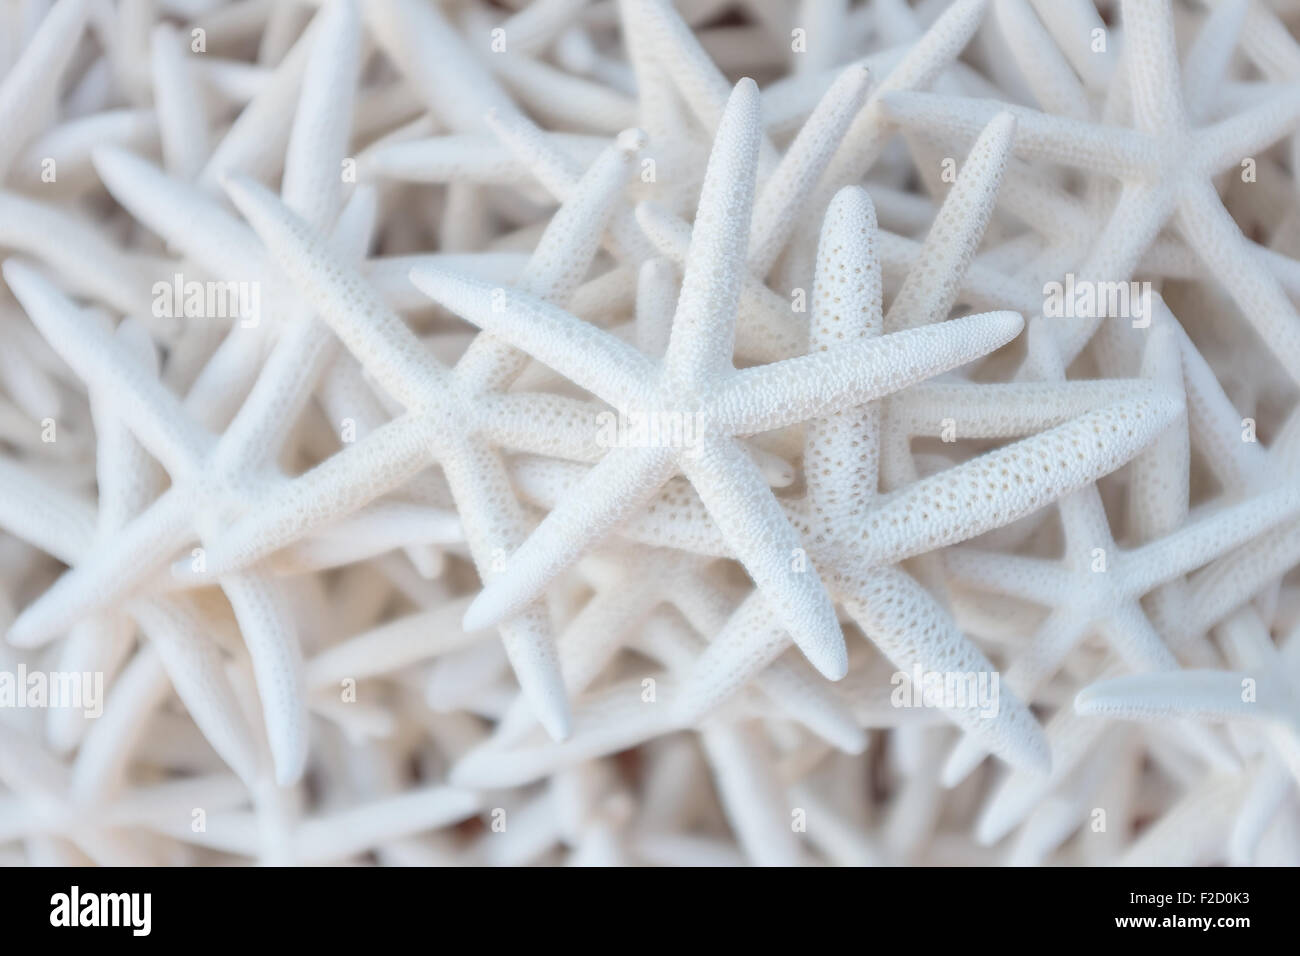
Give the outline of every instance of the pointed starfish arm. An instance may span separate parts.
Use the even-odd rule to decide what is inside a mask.
[[[1189,717],[1221,721],[1236,720],[1295,720],[1295,708],[1279,694],[1272,681],[1264,679],[1264,675],[1212,670],[1176,670],[1167,672],[1128,674],[1091,684],[1077,694],[1073,705],[1077,714],[1141,721]]]
[[[1300,318],[1277,279],[1267,271],[1232,217],[1224,207],[1212,185],[1203,182],[1182,196],[1179,218],[1183,234],[1204,262],[1216,264],[1215,273],[1239,307],[1245,317],[1294,381],[1300,382]]]
[[[1060,163],[1112,176],[1131,179],[1140,178],[1155,165],[1156,159],[1149,140],[1139,133],[1117,126],[1101,126],[1008,105],[1000,101],[914,92],[887,94],[883,99],[885,109],[894,120],[905,126],[973,141],[992,119],[1002,112],[1011,112],[1017,120],[1015,150],[1024,158]]]
[[[785,628],[775,617],[761,590],[755,590],[739,605],[699,655],[688,674],[674,703],[674,718],[684,726],[693,725],[739,691],[791,647],[792,642]]]
[[[468,630],[482,629],[513,617],[538,598],[553,579],[646,502],[674,472],[677,463],[669,450],[661,448],[621,448],[610,451],[574,488],[571,494],[553,509],[520,548],[509,558],[504,571],[488,581],[465,615],[464,627]]]
[[[534,715],[552,740],[563,740],[571,733],[571,723],[566,686],[545,601],[535,601],[520,613],[501,623],[498,628],[508,659]]]
[[[411,280],[432,300],[477,326],[510,343],[616,407],[644,404],[648,396],[648,384],[656,373],[655,365],[632,345],[531,294],[444,269],[420,266],[411,271]]]
[[[4,263],[3,274],[14,294],[53,347],[92,388],[113,394],[119,413],[141,443],[175,477],[188,475],[208,453],[213,443],[211,436],[190,424],[175,395],[159,382],[145,363],[139,362],[128,346],[83,311],[34,269],[14,259]]]
[[[301,652],[293,616],[284,596],[275,586],[254,575],[232,575],[222,580],[222,587],[233,609],[251,659],[274,765],[276,781],[281,787],[297,782],[305,769],[309,742],[306,698]]]
[[[354,268],[346,263],[294,213],[264,187],[247,177],[233,176],[226,181],[226,191],[265,244],[273,261],[378,382],[407,408],[418,407],[428,399],[430,391],[440,392],[450,378],[449,373],[434,359],[396,313],[392,312]]]
[[[632,159],[645,138],[637,131],[625,131],[616,144],[604,150],[579,182],[570,199],[563,204],[547,226],[518,283],[519,288],[549,302],[564,305],[587,275],[613,213],[620,205]],[[458,383],[475,392],[507,386],[527,364],[528,356],[492,336],[481,336],[475,339],[455,367]]]
[[[1157,396],[1161,387],[1140,379],[1099,379],[1060,382],[971,383],[965,382],[926,382],[913,386],[889,401],[889,418],[911,436],[941,436],[945,419],[951,419],[957,439],[1018,438],[1060,425],[1088,411],[1122,401]]]
[[[693,387],[730,367],[734,348],[736,316],[742,278],[746,272],[745,257],[755,183],[758,144],[761,136],[760,103],[756,85],[750,80],[742,80],[732,93],[720,123],[709,160],[697,210],[681,290],[664,361],[665,375]]]
[[[944,713],[969,734],[970,738],[1018,768],[1045,773],[1051,764],[1043,729],[1013,691],[1003,685],[997,671],[980,650],[962,633],[950,616],[911,576],[897,569],[878,569],[858,575],[847,575],[841,584],[845,608],[867,637],[910,682],[918,670],[924,675],[960,675],[968,683],[950,700],[944,695]],[[913,694],[923,694],[925,687],[912,687]],[[984,692],[979,691],[978,683],[983,682]],[[967,686],[973,678],[978,686]],[[891,681],[896,688],[901,678]]]
[[[611,414],[607,407],[598,403],[548,393],[488,392],[475,398],[475,428],[492,446],[505,450],[562,458],[571,461],[595,463],[609,448],[600,442],[602,414]]]
[[[1065,424],[918,481],[884,498],[866,519],[857,553],[870,564],[890,563],[969,538],[1027,514],[1121,466],[1143,448],[1183,411],[1179,399],[1161,395],[1093,410]],[[982,490],[991,486],[1010,496],[991,508],[984,503],[992,493]]]
[[[1293,83],[1285,89],[1254,106],[1199,132],[1197,149],[1201,167],[1211,177],[1231,168],[1239,168],[1244,158],[1256,156],[1293,132],[1300,121],[1300,87]]]
[[[1121,6],[1124,25],[1126,75],[1131,91],[1133,109],[1137,127],[1147,133],[1156,136],[1181,133],[1186,125],[1186,114],[1182,97],[1182,78],[1170,4],[1165,0],[1122,0]]]
[[[912,328],[942,320],[948,315],[959,293],[961,281],[978,245],[982,241],[994,208],[1015,135],[1016,121],[1012,114],[1003,111],[993,118],[975,141],[956,181],[948,192],[914,264],[885,317],[885,328],[890,331]]]
[[[11,626],[9,641],[19,646],[41,646],[66,630],[87,613],[122,599],[163,565],[193,536],[188,526],[194,504],[190,496],[173,488],[167,491],[107,544],[96,548],[72,569],[66,572],[34,602],[27,606]]]
[[[1274,529],[1279,524],[1300,514],[1300,487],[1288,484],[1195,519],[1169,534],[1129,553],[1132,570],[1124,584],[1129,594],[1140,596],[1158,585],[1174,579],[1224,556],[1229,552]],[[1207,627],[1210,622],[1197,622]]]
[[[733,440],[708,440],[682,456],[681,466],[736,555],[769,601],[769,606],[813,666],[832,681],[842,678],[847,670],[847,653],[834,608],[818,573],[805,555],[803,542],[752,461]]]
[[[1015,312],[983,313],[872,339],[862,339],[831,349],[740,372],[725,382],[716,394],[707,413],[723,430],[742,435],[773,430],[862,404],[976,359],[1006,344],[1020,332],[1024,320]]]
[[[763,187],[755,203],[748,255],[749,270],[761,278],[770,270],[797,224],[801,207],[807,202],[821,175],[865,100],[871,74],[863,64],[855,64],[846,68],[830,86]]]
[[[272,484],[249,504],[248,510],[216,539],[207,542],[204,575],[209,578],[246,568],[274,551],[356,511],[395,488],[427,466],[432,460],[428,420],[408,414],[374,430],[360,441],[344,448],[301,476]]]

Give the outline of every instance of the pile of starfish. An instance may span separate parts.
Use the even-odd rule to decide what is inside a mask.
[[[1047,865],[1300,863],[1300,118],[1300,3],[1276,0],[12,0],[0,16],[0,863],[60,865]]]

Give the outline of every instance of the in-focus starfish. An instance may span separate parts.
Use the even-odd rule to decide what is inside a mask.
[[[342,517],[420,471],[433,459],[441,464],[458,504],[473,558],[485,579],[498,573],[505,555],[522,540],[528,525],[490,438],[503,427],[517,436],[517,446],[589,459],[599,451],[590,428],[595,407],[558,396],[500,395],[522,370],[527,358],[489,336],[478,337],[452,373],[440,364],[353,269],[348,268],[264,189],[247,180],[232,180],[226,187],[289,280],[301,290],[379,384],[409,411],[250,509],[209,552],[208,574],[245,566],[320,525]],[[526,286],[545,298],[565,301],[587,269],[640,141],[631,133],[603,152],[584,180],[584,188],[553,219],[525,274]],[[559,738],[567,733],[565,697],[544,606],[519,609],[501,633],[521,683],[548,730]],[[554,421],[560,432],[528,438],[539,415]]]
[[[738,296],[747,240],[759,141],[758,93],[752,81],[742,81],[734,90],[719,128],[693,230],[692,250],[663,363],[657,363],[621,341],[571,315],[517,291],[506,292],[506,309],[494,309],[494,289],[481,282],[433,269],[414,269],[413,281],[436,302],[522,348],[613,405],[630,420],[684,423],[696,437],[686,449],[662,444],[611,449],[565,503],[553,510],[510,560],[505,574],[489,583],[466,615],[466,627],[482,627],[509,616],[535,598],[555,575],[642,505],[679,469],[688,478],[756,583],[769,594],[783,623],[815,668],[837,680],[848,664],[835,613],[817,572],[793,572],[789,560],[802,543],[735,437],[781,427],[877,397],[988,352],[1018,334],[1021,322],[1010,312],[959,319],[947,327],[920,329],[738,372],[731,365]]]

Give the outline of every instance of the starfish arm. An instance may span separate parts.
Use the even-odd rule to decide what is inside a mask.
[[[447,126],[458,132],[482,130],[484,115],[495,109],[505,114],[516,110],[511,98],[477,56],[464,35],[446,19],[439,8],[411,0],[374,0],[365,4],[366,23],[377,43],[406,77],[435,116]]]
[[[467,634],[459,628],[459,620],[470,601],[466,596],[432,609],[405,615],[348,637],[339,643],[320,651],[305,662],[304,675],[306,684],[313,692],[337,687],[340,681],[350,678],[359,680],[391,673],[482,640],[480,636]]]
[[[204,190],[217,191],[224,176],[237,172],[264,181],[269,181],[281,170],[285,147],[290,131],[289,118],[300,96],[303,77],[320,21],[314,17],[282,57],[267,80],[241,110],[212,151],[198,178],[198,183]]]
[[[299,477],[271,485],[251,502],[247,511],[222,533],[205,542],[205,573],[209,578],[246,568],[274,551],[352,513],[399,486],[431,462],[429,423],[424,418],[406,415],[375,430],[359,442],[351,444]]]
[[[441,462],[459,511],[472,558],[484,583],[490,585],[509,556],[527,536],[527,522],[498,453],[471,439],[451,443]],[[505,648],[522,687],[540,720],[554,739],[561,739],[568,734],[569,724],[565,686],[545,604],[536,601],[500,626]]]
[[[1046,112],[1078,119],[1087,118],[1089,106],[1083,85],[1032,8],[1026,0],[995,0],[995,20],[1006,40],[1007,47],[1019,66],[1038,103]]]
[[[1286,721],[1295,720],[1294,709],[1284,701],[1267,699],[1274,687],[1259,675],[1213,670],[1174,670],[1165,672],[1124,675],[1090,684],[1075,696],[1074,710],[1081,715],[1143,721],[1189,717],[1214,721],[1245,720]],[[1247,691],[1257,691],[1262,699]]]
[[[803,543],[754,464],[734,442],[724,439],[705,442],[682,457],[681,466],[733,550],[809,662],[829,679],[839,680],[847,670],[847,654],[832,602],[817,572],[805,558],[801,563],[796,560],[803,552]]]
[[[1087,485],[1079,490],[1064,496],[1057,502],[1065,544],[1065,558],[1068,565],[1075,567],[1083,565],[1098,547],[1105,549],[1109,552],[1114,546],[1109,521],[1098,490],[1095,485]]]
[[[973,307],[991,311],[1008,308],[1026,315],[1034,315],[1041,309],[1043,301],[1041,292],[977,262],[971,264],[960,285],[960,300]],[[922,243],[881,229],[877,237],[877,247],[886,279],[902,283],[913,267],[922,247]]]
[[[335,341],[326,328],[299,305],[280,335],[243,404],[233,417],[218,443],[214,456],[217,467],[232,471],[255,470],[272,465],[308,400],[314,385],[336,354]],[[356,263],[363,259],[373,231],[376,199],[373,189],[363,187],[355,190],[337,219],[333,237],[334,248],[342,256]]]
[[[651,499],[645,509],[626,518],[618,533],[626,539],[654,547],[671,548],[694,554],[716,557],[731,557],[731,551],[694,489],[684,479],[673,478]],[[512,479],[520,494],[527,500],[549,510],[570,495],[589,470],[581,464],[521,455],[512,462]]]
[[[1186,113],[1182,97],[1182,76],[1174,33],[1171,8],[1167,0],[1122,0],[1121,6],[1125,37],[1125,57],[1136,127],[1153,136],[1177,135],[1186,129]]]
[[[870,74],[865,66],[856,64],[846,68],[830,86],[760,192],[755,205],[747,259],[750,271],[760,277],[768,274],[797,224],[799,210],[804,206],[866,97]]]
[[[938,213],[913,267],[896,296],[885,319],[885,327],[890,331],[912,328],[945,320],[957,297],[961,280],[986,230],[994,208],[1015,135],[1016,123],[1014,116],[1003,111],[994,117],[979,135]]]
[[[1255,496],[1193,520],[1167,535],[1130,552],[1126,561],[1133,566],[1123,585],[1130,595],[1138,596],[1165,582],[1181,576],[1220,558],[1226,566],[1234,558],[1227,553],[1265,534],[1280,542],[1287,542],[1286,529],[1294,526],[1294,518],[1300,511],[1300,489],[1284,486],[1278,489]],[[1279,522],[1288,522],[1277,529]]]
[[[1178,662],[1148,618],[1138,601],[1125,601],[1105,618],[1099,622],[1099,628],[1111,646],[1129,667],[1141,671],[1173,670],[1178,667]]]
[[[623,208],[623,194],[635,157],[644,144],[644,135],[637,130],[627,130],[600,153],[575,185],[572,197],[563,203],[548,224],[518,283],[521,289],[546,300],[560,304],[566,302],[585,276],[600,246],[601,239],[616,210]]]
[[[44,16],[35,32],[25,43],[22,54],[7,72],[0,86],[0,128],[5,129],[5,138],[0,150],[0,179],[4,178],[15,155],[30,137],[38,132],[44,113],[35,105],[45,101],[44,91],[53,83],[57,83],[73,56],[88,19],[89,0],[59,0]]]
[[[10,259],[3,268],[6,281],[46,339],[88,385],[100,391],[112,391],[117,397],[119,412],[143,445],[176,477],[188,475],[209,452],[212,438],[189,424],[178,401],[104,326],[81,310],[36,271],[18,261]]]
[[[519,290],[502,287],[444,269],[413,268],[411,280],[432,300],[477,326],[524,351],[617,408],[645,404],[649,385],[656,371],[651,361],[633,346],[551,304]]]
[[[781,657],[761,671],[754,679],[756,686],[783,710],[831,745],[846,754],[861,754],[867,747],[867,735],[833,685],[829,685],[806,661],[798,657]]]
[[[251,230],[210,195],[197,187],[169,177],[154,165],[132,153],[116,147],[106,146],[95,150],[93,160],[96,171],[111,195],[137,219],[184,256],[192,260],[214,277],[252,280],[262,276],[256,237]]]
[[[1192,583],[1192,601],[1188,611],[1189,619],[1201,626],[1212,626],[1257,594],[1280,575],[1300,562],[1300,521],[1292,520],[1261,535],[1255,540],[1220,558],[1197,575]]]
[[[132,610],[143,632],[157,650],[178,696],[207,740],[220,756],[249,786],[258,778],[258,750],[254,734],[245,717],[236,693],[227,676],[223,656],[209,634],[202,615],[185,600],[160,600],[140,603]]]
[[[83,559],[94,547],[96,536],[96,516],[93,508],[67,491],[50,487],[7,457],[0,457],[0,528],[65,563],[71,565]]]
[[[1274,755],[1260,768],[1240,808],[1238,817],[1233,825],[1230,843],[1230,865],[1249,865],[1255,862],[1260,842],[1289,797],[1293,787],[1293,781],[1283,762]]]
[[[331,0],[316,17],[315,35],[305,68],[300,98],[286,146],[281,192],[286,205],[319,232],[329,229],[341,203],[343,183],[339,171],[348,149],[361,56],[361,18],[357,0]]]
[[[334,811],[303,821],[294,834],[294,860],[302,865],[310,866],[348,860],[384,845],[465,820],[480,812],[484,798],[478,793],[442,785],[425,785],[395,795],[373,800],[361,805]]]
[[[454,182],[482,185],[512,186],[528,182],[530,172],[551,191],[552,182],[542,179],[538,168],[531,164],[513,147],[508,148],[498,130],[504,118],[493,116],[484,118],[492,133],[455,133],[410,140],[381,141],[363,151],[358,157],[358,174],[370,179],[444,184]],[[546,133],[539,130],[537,134],[553,145],[562,159],[564,170],[573,172],[573,182],[604,147],[604,137],[559,133]],[[510,116],[509,121],[530,123],[525,117]]]
[[[1112,80],[1118,58],[1111,48],[1098,50],[1093,40],[1096,29],[1107,30],[1107,26],[1092,0],[1032,0],[1035,12],[1059,49],[1090,91],[1104,90]]]
[[[848,187],[837,194],[827,212],[820,239],[810,327],[810,349],[828,351],[844,341],[880,336],[882,288],[880,265],[875,251],[876,217],[870,198],[865,189]],[[804,442],[804,471],[808,503],[825,523],[851,522],[877,491],[880,408],[872,404],[843,410],[809,423]]]
[[[585,696],[574,708],[573,733],[563,741],[551,741],[512,749],[502,748],[493,740],[470,751],[460,758],[451,770],[449,781],[452,785],[474,789],[492,789],[517,786],[552,775],[559,769],[578,765],[582,762],[622,751],[675,729],[665,707],[646,706],[641,700],[639,679],[635,682],[621,682]],[[670,677],[656,675],[658,693],[669,699],[676,687]]]
[[[171,24],[159,24],[151,34],[150,74],[155,92],[157,123],[164,161],[169,173],[185,181],[192,180],[202,168],[209,148],[209,119],[194,62],[184,55],[188,44]]]
[[[589,271],[610,218],[621,199],[633,158],[641,144],[641,136],[625,133],[616,144],[603,151],[579,182],[570,200],[563,204],[547,226],[518,283],[520,289],[548,302],[564,306]],[[527,364],[527,355],[489,336],[478,336],[456,366],[456,378],[461,386],[475,392],[507,386]]]
[[[897,569],[876,569],[844,581],[844,607],[866,636],[909,681],[917,669],[924,673],[973,675],[997,682],[997,671],[984,655],[957,627],[951,618],[913,578]],[[945,714],[970,735],[970,739],[1015,766],[1045,773],[1050,765],[1046,740],[1040,726],[1014,692],[993,682],[991,695],[981,703],[978,694],[967,694],[965,705],[945,707]]]
[[[1181,402],[1164,395],[1095,409],[1067,423],[916,482],[884,498],[872,512],[862,533],[861,556],[871,564],[893,562],[960,541],[1015,520],[1119,467],[1141,450],[1181,412]],[[992,485],[1005,490],[1007,497],[992,505],[981,503],[979,490]]]
[[[231,575],[223,579],[222,587],[233,608],[251,658],[278,784],[285,787],[298,780],[305,769],[308,747],[308,722],[301,653],[293,617],[283,595],[272,585],[254,575]]]
[[[628,15],[632,17],[652,54],[678,89],[687,106],[707,131],[715,133],[720,130],[733,90],[720,70],[681,17],[666,0],[630,0]],[[775,151],[760,127],[758,131],[765,168],[774,162]]]
[[[421,406],[431,390],[441,391],[449,376],[396,314],[389,310],[370,286],[294,213],[261,185],[243,176],[229,177],[225,189],[267,247],[269,255],[293,285],[384,388],[408,408]]]
[[[1148,541],[1174,530],[1185,522],[1189,506],[1190,446],[1189,432],[1185,416],[1156,439],[1152,446],[1135,458],[1132,466],[1128,514],[1129,527],[1138,540]],[[1178,339],[1169,325],[1151,329],[1141,369],[1144,378],[1151,380],[1159,387],[1185,393]]]
[[[1222,204],[1212,186],[1206,182],[1183,194],[1179,212],[1180,231],[1205,263],[1214,263],[1215,275],[1222,282],[1246,318],[1294,381],[1300,381],[1300,318],[1275,277],[1264,268],[1253,254],[1239,228]]]
[[[476,397],[475,428],[492,446],[512,451],[592,463],[599,460],[609,449],[599,442],[601,414],[610,414],[605,406],[592,402],[544,393],[486,393]]]
[[[914,92],[898,92],[883,97],[883,105],[888,115],[900,125],[973,142],[987,124],[1002,112],[1011,112],[1016,120],[1015,152],[1023,158],[1058,163],[1124,179],[1135,179],[1146,175],[1156,163],[1149,140],[1138,133],[1121,127],[1103,126],[1046,114],[992,100]]]
[[[1060,668],[1062,663],[1088,631],[1090,622],[1067,605],[1054,610],[1035,632],[1026,652],[1015,658],[1004,679],[1007,690],[1018,698],[1032,701],[1043,684]],[[941,774],[943,785],[955,787],[969,776],[988,754],[986,747],[972,735],[957,743],[945,762]]]
[[[1240,41],[1247,10],[1250,4],[1249,0],[1228,0],[1216,4],[1209,10],[1182,65],[1183,91],[1189,115],[1194,121],[1205,118],[1210,112],[1220,89],[1229,77],[1229,66]]]
[[[1068,600],[1072,585],[1070,575],[1056,563],[1022,555],[998,553],[967,545],[953,548],[944,553],[944,561],[953,583],[1050,607],[1065,604]]]
[[[760,105],[756,84],[744,79],[734,89],[721,120],[710,156],[697,210],[681,290],[664,361],[665,376],[693,388],[731,367],[741,282],[746,271],[745,258],[753,201],[758,145],[761,136]]]
[[[797,866],[803,857],[801,847],[789,824],[789,815],[783,790],[763,755],[760,739],[751,728],[712,724],[703,729],[702,740],[725,813],[741,845],[754,863],[761,866]]]
[[[821,417],[847,407],[857,406],[976,359],[1004,345],[1020,332],[1024,320],[1015,312],[996,312],[971,316],[875,338],[862,339],[828,350],[738,372],[717,391],[708,412],[733,434],[754,434]]]
[[[940,436],[946,420],[951,420],[958,439],[1012,438],[1031,435],[1062,424],[1088,411],[1119,402],[1156,397],[1160,387],[1138,379],[1100,379],[1061,382],[968,383],[964,382],[922,382],[889,399],[888,409],[892,424],[911,436]]]
[[[10,629],[9,640],[17,646],[41,646],[66,630],[87,613],[122,599],[162,566],[192,536],[187,524],[195,501],[186,493],[172,488],[159,497],[155,503],[105,545],[90,552],[21,613]]]
[[[488,581],[465,615],[464,627],[469,631],[488,627],[514,616],[540,595],[550,581],[648,501],[677,468],[670,450],[659,448],[630,448],[612,450],[582,478],[569,497],[556,506],[506,563],[505,570]]]
[[[124,314],[150,316],[151,298],[145,293],[157,275],[159,259],[122,250],[80,217],[57,207],[0,190],[0,242],[7,251],[27,253],[49,266],[67,287]]]
[[[667,347],[671,332],[672,322],[678,290],[674,265],[667,259],[655,257],[643,263],[638,273],[635,318],[636,343],[639,349],[650,357],[662,359]]]
[[[334,523],[314,536],[291,544],[274,557],[270,568],[277,574],[298,574],[348,565],[403,547],[414,548],[459,544],[464,541],[463,529],[456,511],[391,501],[380,501]]]
[[[693,725],[739,691],[791,647],[791,639],[785,628],[775,620],[769,603],[761,590],[754,590],[734,611],[720,630],[713,636],[688,673],[674,703],[674,718],[684,726]]]
[[[896,129],[882,113],[882,99],[891,92],[927,88],[960,54],[980,26],[988,0],[955,0],[933,23],[920,38],[909,44],[901,60],[889,71],[857,116],[825,171],[821,183],[807,206],[811,217],[820,217],[835,193],[842,187],[860,183]]]
[[[1062,707],[1048,723],[1046,732],[1051,752],[1052,766],[1048,776],[1023,770],[1015,770],[1004,778],[985,805],[976,822],[976,840],[983,845],[993,845],[1016,827],[1081,763],[1103,735],[1107,725],[1101,721],[1090,721],[1075,714],[1072,709]]]
[[[569,736],[572,728],[568,697],[547,609],[544,601],[536,601],[497,626],[508,658],[522,690],[538,720],[552,740],[562,740]]]
[[[1203,457],[1215,478],[1226,487],[1238,489],[1248,486],[1256,476],[1266,472],[1265,453],[1258,444],[1242,441],[1242,417],[1224,391],[1213,370],[1179,324],[1175,325],[1174,332],[1179,341],[1186,395],[1189,429],[1194,445],[1203,452]]]
[[[1253,107],[1198,132],[1197,155],[1199,166],[1207,176],[1213,176],[1228,169],[1239,168],[1243,158],[1258,155],[1293,132],[1300,121],[1300,87],[1293,85]]]
[[[741,277],[735,333],[735,347],[737,355],[750,361],[763,362],[777,361],[806,351],[807,330],[793,310],[790,300],[779,295],[747,271]],[[655,202],[645,200],[636,207],[636,220],[658,252],[679,269],[684,269],[688,261],[692,231],[687,223]]]
[[[584,174],[608,146],[603,139],[577,137],[571,134],[547,133],[522,114],[504,115],[494,112],[487,115],[484,120],[496,137],[549,194],[563,204],[574,200]],[[612,211],[605,240],[611,253],[622,262],[639,263],[652,254],[652,249],[633,219],[629,209],[621,205]],[[644,142],[639,130],[629,130],[617,145],[623,148],[643,148]]]

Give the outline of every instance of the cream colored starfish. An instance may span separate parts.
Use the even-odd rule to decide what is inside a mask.
[[[435,301],[516,344],[607,401],[630,419],[685,423],[698,436],[685,448],[657,445],[612,449],[582,482],[571,499],[553,510],[509,562],[506,574],[489,583],[466,615],[466,627],[482,627],[513,614],[536,596],[555,575],[642,505],[680,468],[698,492],[754,581],[771,595],[783,623],[814,666],[836,680],[848,664],[834,610],[817,573],[792,573],[788,560],[802,542],[733,438],[817,417],[820,412],[856,405],[979,356],[1011,339],[1020,329],[1019,317],[1009,313],[970,317],[943,328],[918,329],[741,372],[730,368],[737,302],[758,151],[758,102],[754,83],[744,80],[734,90],[716,140],[692,236],[692,250],[665,357],[661,364],[576,318],[514,290],[506,292],[504,309],[493,308],[494,290],[479,281],[426,269],[413,272],[413,281]]]

